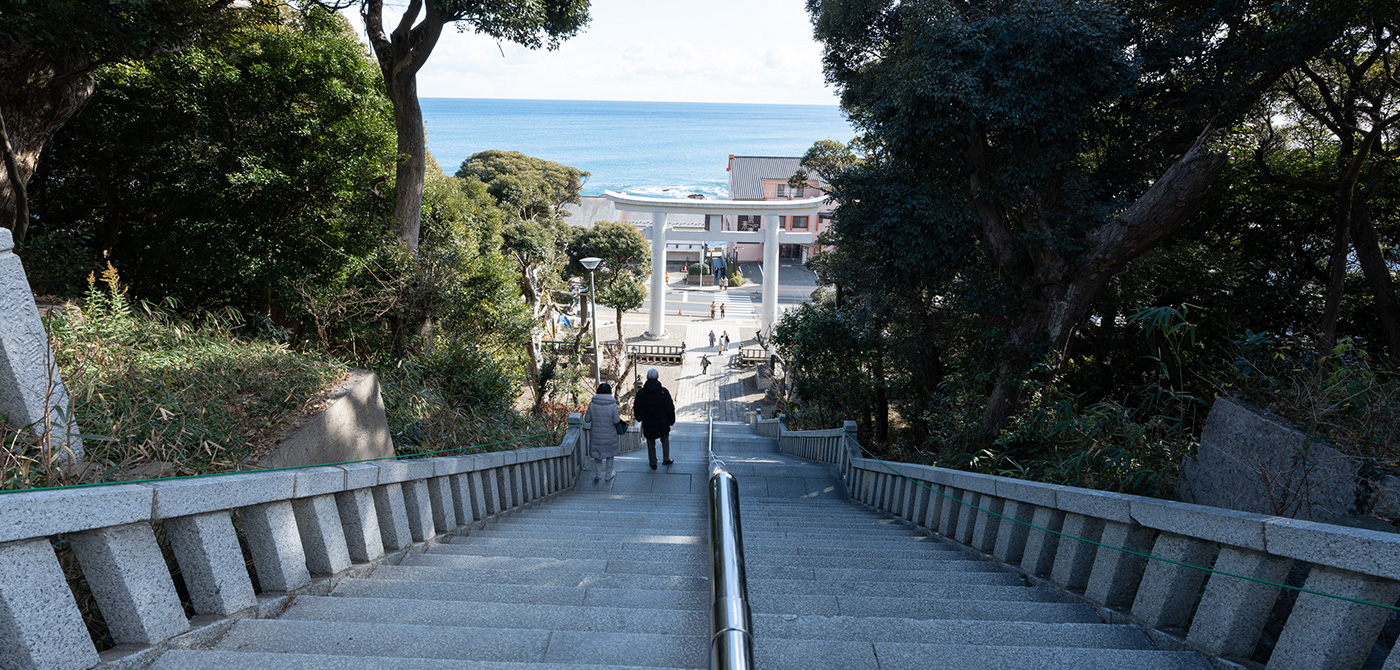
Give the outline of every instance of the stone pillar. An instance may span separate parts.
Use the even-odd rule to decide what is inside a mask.
[[[405,509],[409,524],[410,534],[414,542],[422,542],[433,537],[435,533],[432,507],[426,479],[417,479],[403,482],[402,486],[405,502]]]
[[[1099,541],[1106,546],[1098,548],[1090,577],[1085,589],[1085,598],[1111,608],[1120,609],[1132,604],[1147,559],[1135,554],[1108,548],[1117,547],[1140,553],[1149,553],[1154,538],[1151,530],[1134,524],[1128,524],[1115,521],[1105,521]]]
[[[1028,529],[1027,536],[1020,564],[1025,571],[1033,575],[1042,577],[1050,574],[1059,548],[1060,536],[1054,533],[1061,529],[1065,515],[1061,510],[1035,505],[1030,522],[1036,527]],[[1064,540],[1069,543],[1075,540]]]
[[[1291,566],[1291,560],[1231,546],[1222,546],[1213,567],[1219,572],[1210,575],[1190,627],[1187,639],[1208,653],[1220,656],[1234,656],[1247,657],[1251,654],[1276,601],[1280,588],[1219,573],[1231,573],[1282,584]]]
[[[976,491],[964,490],[961,499],[962,503],[958,505],[957,513],[956,534],[948,537],[953,537],[962,544],[970,546],[976,523],[976,519],[979,512],[975,507],[980,506],[983,496]]]
[[[1147,563],[1131,612],[1148,627],[1163,630],[1184,628],[1203,584],[1208,573],[1202,569],[1191,568],[1163,561],[1152,560]],[[1215,552],[1215,543],[1167,532],[1160,532],[1151,551],[1153,556],[1204,568],[1209,568]]]
[[[1027,523],[1031,522],[1035,510],[1034,506],[1014,500],[1004,500],[1002,513],[1006,518],[999,524],[993,552],[996,557],[1009,564],[1015,565],[1020,563],[1023,556],[1029,529]]]
[[[306,559],[295,517],[290,501],[278,501],[242,508],[241,513],[245,535],[262,591],[267,592],[283,592],[290,591],[310,583],[310,577],[306,564]]]
[[[194,609],[198,614],[228,615],[256,605],[256,596],[244,562],[244,558],[228,510],[167,519],[163,522]]]
[[[305,498],[293,499],[292,505],[306,560],[307,568],[314,573],[324,575],[333,575],[351,566],[351,560],[338,505],[334,493]]]
[[[71,536],[72,546],[115,642],[119,644],[154,644],[187,631],[188,624],[173,583],[151,528],[146,521],[126,525],[96,529]]]
[[[76,427],[65,421],[64,417],[71,418],[69,398],[61,379],[21,261],[14,253],[11,230],[0,228],[0,315],[5,315],[0,320],[0,414],[5,414],[14,427],[29,427],[54,450],[58,450],[58,461],[66,466],[83,460],[83,446]],[[44,425],[46,417],[50,425]]]
[[[458,507],[455,503],[451,479],[447,475],[426,480],[427,485],[433,524],[439,533],[447,533],[455,530],[460,526],[457,514]]]
[[[50,542],[46,537],[0,544],[0,650],[4,650],[0,666],[25,670],[55,668],[88,668],[98,664],[99,658]],[[9,230],[0,229],[8,240]]]
[[[1086,585],[1098,550],[1098,546],[1082,540],[1097,542],[1102,532],[1104,524],[1102,520],[1070,512],[1065,514],[1062,530],[1065,536],[1061,536],[1051,575],[1053,581],[1070,591],[1082,591]]]
[[[941,504],[937,531],[948,539],[956,539],[959,517],[963,506],[961,503],[963,492],[951,486],[943,486],[944,497]]]
[[[472,496],[472,519],[478,522],[491,514],[487,504],[487,492],[481,471],[474,471],[464,475],[467,479]]]
[[[773,215],[764,215],[762,219],[764,238],[763,256],[762,317],[760,328],[766,339],[771,337],[778,315],[779,244],[780,218]]]
[[[379,526],[378,515],[372,491],[367,488],[335,493],[337,506],[350,558],[355,562],[367,562],[378,558],[384,554],[384,544]]]
[[[1307,593],[1300,593],[1268,664],[1269,668],[1292,670],[1326,670],[1334,668],[1353,668],[1361,666],[1391,612],[1380,607]],[[1377,577],[1355,573],[1318,564],[1314,564],[1304,585],[1308,590],[1393,606],[1400,597],[1400,583]]]
[[[649,328],[645,335],[648,339],[662,339],[666,337],[665,322],[664,316],[666,309],[665,297],[666,293],[665,275],[666,271],[666,213],[655,211],[651,228],[652,258],[652,275],[650,285],[651,310]]]
[[[987,511],[977,511],[977,524],[971,538],[971,546],[976,549],[985,553],[991,553],[994,549],[997,541],[998,533],[1002,520],[998,515],[1002,513],[1004,500],[988,494],[981,494],[979,507]]]
[[[408,547],[412,542],[408,516],[405,506],[404,489],[399,483],[390,483],[373,488],[374,505],[376,510],[384,550],[394,551]]]

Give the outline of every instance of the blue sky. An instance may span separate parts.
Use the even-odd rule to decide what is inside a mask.
[[[448,27],[418,79],[420,97],[453,97],[836,104],[836,93],[823,82],[820,47],[812,38],[812,28],[802,0],[714,0],[684,4],[673,0],[593,0],[589,27],[555,51],[533,51]],[[397,22],[404,3],[388,2],[398,8],[386,7],[386,24]],[[351,22],[361,28],[357,13]]]

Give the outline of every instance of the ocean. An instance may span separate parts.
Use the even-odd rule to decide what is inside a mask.
[[[855,134],[837,106],[799,105],[550,100],[422,98],[428,149],[445,172],[452,175],[473,152],[490,149],[512,150],[577,167],[592,174],[584,184],[583,195],[600,195],[605,189],[643,195],[683,197],[696,192],[711,198],[727,198],[727,155],[800,156],[816,141],[826,139],[849,142]]]

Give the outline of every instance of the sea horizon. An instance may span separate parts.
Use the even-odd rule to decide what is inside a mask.
[[[599,196],[605,189],[642,195],[685,197],[693,193],[720,199],[728,197],[727,155],[800,156],[817,140],[849,141],[855,134],[838,106],[810,104],[525,99],[503,98],[421,98],[429,150],[445,172],[453,175],[469,155],[487,149],[513,150],[589,171],[582,194]]]

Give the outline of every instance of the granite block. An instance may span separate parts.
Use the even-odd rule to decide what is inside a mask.
[[[139,485],[118,485],[76,489],[11,493],[0,495],[0,543],[10,541],[133,523],[150,519],[154,492],[150,487]]]
[[[1132,517],[1140,525],[1184,536],[1261,551],[1265,548],[1264,523],[1273,517],[1251,513],[1179,502],[1139,497],[1130,502]]]
[[[153,518],[160,519],[189,516],[265,503],[270,501],[290,499],[294,493],[296,475],[294,471],[271,472],[221,475],[182,480],[155,482],[147,484],[155,490]]]
[[[293,498],[304,498],[332,494],[345,490],[346,486],[346,474],[343,469],[336,467],[318,467],[293,470],[295,478]]]

